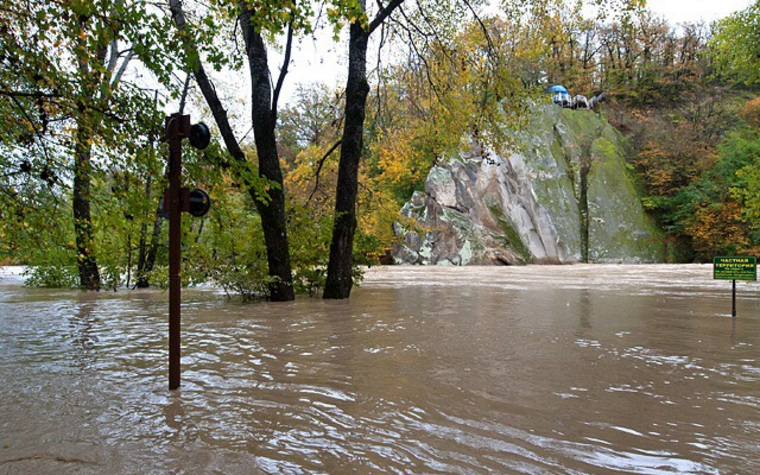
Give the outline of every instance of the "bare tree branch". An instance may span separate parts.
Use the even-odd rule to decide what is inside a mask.
[[[341,145],[342,141],[338,140],[324,155],[320,160],[318,166],[317,170],[315,174],[315,184],[314,189],[307,200],[307,204],[310,202],[316,192],[319,188],[319,181],[320,173],[327,158]]]
[[[130,62],[135,56],[134,51],[130,50],[127,54],[122,63],[119,69],[112,78],[111,87],[115,89],[123,76]]]
[[[392,14],[394,10],[402,4],[405,0],[392,0],[386,7],[381,9],[376,15],[372,21],[369,26],[368,33],[370,34],[379,26],[383,23],[388,16]]]
[[[472,5],[469,0],[460,0],[466,5],[473,15],[473,16],[480,26],[483,32],[485,38],[487,42],[489,50],[491,54],[495,54],[496,49],[493,43],[490,35],[487,28],[480,17],[477,12]]]
[[[241,161],[245,161],[245,155],[243,151],[235,137],[226,112],[221,102],[211,81],[205,71],[200,58],[196,69],[193,73],[202,93],[208,104],[227,149],[232,157],[236,160]],[[182,5],[181,0],[169,0],[172,17],[178,29],[184,30],[186,26],[186,21]],[[189,44],[188,47],[195,49],[194,44]]]
[[[116,69],[116,65],[118,58],[118,53],[117,42],[115,38],[111,43],[110,48],[109,47],[110,53],[108,63],[106,66],[106,70],[111,73]]]
[[[3,96],[17,98],[21,97],[38,98],[57,98],[64,97],[63,94],[38,91],[30,92],[15,91],[8,89],[8,87],[0,84],[0,96]]]
[[[189,86],[191,77],[191,73],[188,73],[184,82],[183,90],[181,96],[179,106],[179,114],[183,114],[186,103],[187,94],[189,90]]]
[[[272,104],[271,103],[272,119],[273,123],[276,123],[277,117],[278,101],[285,78],[288,72],[288,68],[291,58],[293,34],[293,27],[292,22],[288,26],[287,39],[283,63],[273,95]]]

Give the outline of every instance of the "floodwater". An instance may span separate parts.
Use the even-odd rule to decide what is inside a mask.
[[[167,294],[159,291],[79,292],[25,288],[14,278],[0,280],[0,474],[265,473],[484,473],[575,474],[635,473],[760,474],[760,298],[756,283],[738,283],[738,318],[731,318],[731,282],[712,280],[711,266],[651,266],[579,265],[558,267],[397,267],[368,269],[365,282],[348,301],[299,300],[289,303],[236,304],[212,289],[183,291],[183,369],[181,390],[167,390]]]

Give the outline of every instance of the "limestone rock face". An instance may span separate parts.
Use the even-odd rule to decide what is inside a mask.
[[[522,150],[505,157],[477,147],[433,167],[426,180],[424,192],[416,192],[400,211],[406,219],[395,224],[395,232],[401,239],[392,252],[396,262],[402,264],[476,265],[497,264],[560,264],[582,262],[660,262],[664,259],[661,233],[645,213],[625,163],[622,138],[607,121],[590,110],[566,110],[550,106],[540,109],[529,126],[521,134]]]

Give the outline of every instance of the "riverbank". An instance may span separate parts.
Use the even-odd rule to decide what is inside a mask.
[[[521,280],[525,278],[534,281],[538,279],[554,283],[551,285],[572,286],[584,282],[588,285],[606,286],[637,281],[643,286],[654,285],[663,285],[669,281],[675,284],[680,280],[702,287],[720,287],[726,285],[720,281],[712,281],[712,264],[574,264],[570,265],[487,266],[374,266],[363,269],[364,278],[360,286],[391,285],[395,282],[400,285],[425,285],[425,275],[435,281],[435,285],[483,285],[487,286],[512,285],[519,285]],[[0,285],[19,285],[24,283],[25,266],[0,266]],[[212,284],[202,284],[201,288],[214,289]],[[484,280],[478,277],[484,273],[490,276]]]

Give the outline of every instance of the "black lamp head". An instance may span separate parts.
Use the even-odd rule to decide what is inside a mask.
[[[199,189],[195,189],[189,192],[189,207],[188,212],[195,217],[201,217],[207,214],[211,205],[211,199],[206,191]]]
[[[210,131],[208,127],[204,123],[200,122],[191,126],[190,130],[189,139],[190,144],[194,147],[200,150],[206,149],[210,142]]]

